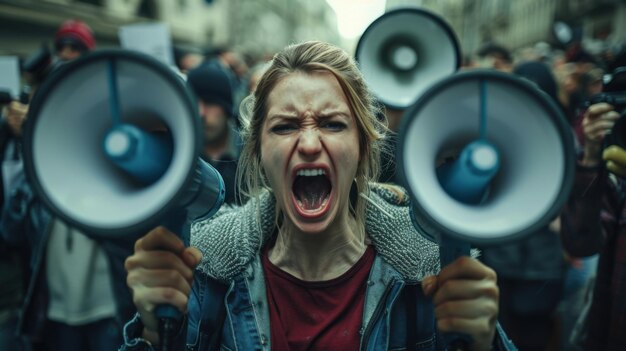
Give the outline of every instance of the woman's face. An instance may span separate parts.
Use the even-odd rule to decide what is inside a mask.
[[[318,233],[338,225],[348,218],[349,191],[360,159],[358,129],[345,95],[335,77],[329,72],[304,73],[298,72],[289,75],[278,82],[268,97],[268,112],[261,131],[261,162],[277,200],[277,205],[284,213],[287,221],[303,232]]]

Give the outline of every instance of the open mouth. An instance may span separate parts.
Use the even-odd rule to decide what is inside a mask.
[[[321,168],[314,169],[301,169],[297,171],[296,176],[292,185],[292,192],[294,201],[297,209],[300,214],[306,217],[316,217],[322,215],[327,211],[332,189],[332,184],[328,178],[325,170]]]

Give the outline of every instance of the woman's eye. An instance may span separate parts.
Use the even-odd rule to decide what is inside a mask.
[[[347,127],[346,126],[343,122],[339,122],[329,121],[331,122],[327,122],[322,125],[323,128],[334,131],[340,131],[345,129]]]
[[[296,129],[296,126],[292,124],[280,124],[273,126],[271,129],[272,132],[278,134],[285,134],[290,132]]]

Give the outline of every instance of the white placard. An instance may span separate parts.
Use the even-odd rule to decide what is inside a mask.
[[[19,97],[20,91],[20,77],[19,62],[18,57],[14,56],[0,56],[0,91],[6,91],[10,92],[11,96],[16,99]]]
[[[169,27],[163,23],[144,23],[122,26],[118,33],[121,45],[125,49],[139,51],[155,58],[169,66],[174,66],[171,37]]]

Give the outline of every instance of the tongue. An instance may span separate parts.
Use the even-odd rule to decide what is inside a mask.
[[[297,199],[301,201],[303,210],[314,210],[320,208],[330,192],[330,185],[327,179],[323,176],[305,177],[299,176],[294,183],[293,190]]]

